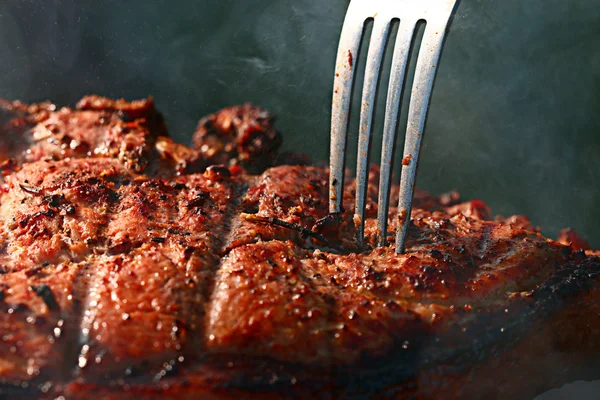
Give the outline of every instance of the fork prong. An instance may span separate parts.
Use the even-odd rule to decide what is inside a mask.
[[[396,253],[404,253],[406,235],[409,224],[419,156],[427,113],[431,93],[444,38],[446,27],[448,19],[427,22],[417,61],[409,108],[402,166],[398,212],[398,227],[396,237]]]
[[[348,9],[342,30],[338,50],[336,62],[332,103],[331,137],[330,152],[330,178],[329,182],[330,194],[329,211],[333,213],[340,212],[342,207],[344,172],[344,156],[346,148],[346,141],[352,88],[357,58],[365,22],[367,17],[362,13],[362,9],[357,6],[360,2],[352,2]]]
[[[389,35],[389,31],[391,23],[391,18],[382,15],[375,18],[367,59],[365,70],[365,77],[362,95],[357,158],[355,220],[358,219],[359,224],[358,228],[357,237],[360,243],[362,243],[364,234],[364,222],[365,200],[368,183],[367,177],[368,171],[369,147],[372,129],[372,122],[378,81],[381,68],[381,63]]]
[[[393,147],[397,124],[402,87],[405,75],[407,62],[409,51],[417,20],[401,20],[398,30],[391,67],[390,78],[387,97],[384,123],[382,153],[381,157],[379,191],[378,196],[378,239],[380,247],[385,244],[387,233],[387,223],[389,203],[389,189],[391,174],[391,170],[393,155]]]

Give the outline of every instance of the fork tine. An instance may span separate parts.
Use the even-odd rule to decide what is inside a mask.
[[[365,22],[367,17],[362,13],[362,9],[358,6],[360,2],[351,2],[345,18],[341,34],[336,62],[332,103],[331,137],[330,152],[330,179],[329,183],[330,193],[329,211],[332,213],[341,212],[343,195],[342,193],[344,173],[344,162],[352,86],[355,70],[354,65],[357,58]]]
[[[396,131],[402,87],[405,75],[407,59],[417,20],[413,19],[401,20],[394,49],[386,104],[380,172],[380,176],[378,200],[378,227],[379,245],[384,246],[387,234],[387,223],[389,203],[389,189],[393,151],[394,138]]]
[[[362,243],[364,234],[364,224],[365,198],[368,181],[367,182],[368,169],[369,147],[372,129],[372,121],[374,109],[375,98],[383,54],[387,43],[391,21],[391,17],[381,16],[377,16],[375,20],[368,52],[367,63],[365,69],[365,78],[362,95],[357,158],[355,220],[358,218],[359,223],[357,237],[360,243]]]
[[[418,57],[409,108],[405,143],[403,157],[400,187],[400,195],[398,209],[398,220],[399,224],[396,236],[396,253],[404,252],[405,241],[409,224],[419,156],[430,97],[445,34],[448,18],[428,21],[425,30]]]

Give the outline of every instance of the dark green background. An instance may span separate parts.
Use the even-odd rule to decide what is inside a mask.
[[[328,159],[330,103],[334,58],[347,0],[129,1],[4,0],[0,2],[0,97],[30,101],[51,99],[61,104],[72,104],[85,93],[132,98],[152,94],[167,120],[173,136],[188,143],[198,117],[229,105],[250,100],[275,112],[288,149],[310,153],[317,160]],[[455,188],[468,197],[480,197],[498,214],[524,213],[552,236],[563,226],[572,226],[588,237],[593,245],[600,248],[599,208],[600,140],[600,0],[462,0],[450,29],[434,92],[419,173],[419,186],[437,193]]]
[[[287,148],[307,152],[324,161],[328,156],[330,102],[335,49],[348,0],[242,1],[32,1],[4,0],[0,6],[0,96],[28,101],[51,99],[59,103],[73,104],[83,94],[93,92],[111,96],[138,97],[152,94],[166,117],[173,136],[187,143],[198,118],[221,107],[250,100],[277,113]],[[596,181],[600,171],[600,0],[461,0],[447,40],[433,96],[419,174],[419,186],[437,193],[455,188],[466,197],[482,197],[498,214],[526,213],[551,236],[564,226],[572,226],[585,234],[596,247],[600,247],[599,209],[600,187]]]

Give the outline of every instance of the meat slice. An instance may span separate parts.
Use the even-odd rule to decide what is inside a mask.
[[[386,246],[375,247],[378,169],[370,169],[365,216],[365,245],[356,242],[355,187],[350,179],[343,193],[343,213],[328,214],[328,170],[312,166],[280,165],[275,153],[279,140],[269,115],[250,105],[226,109],[201,121],[193,149],[170,140],[150,100],[129,102],[92,96],[84,98],[75,109],[57,109],[51,104],[0,103],[0,150],[3,179],[0,199],[0,397],[133,398],[286,398],[291,394],[300,398],[417,398],[422,399],[531,398],[539,392],[575,379],[600,377],[600,340],[600,259],[575,232],[564,231],[557,242],[547,238],[524,216],[495,217],[481,200],[462,201],[455,191],[438,197],[416,190],[405,254],[394,253],[397,208],[390,208]],[[397,188],[392,189],[391,204],[397,204]]]
[[[184,355],[198,328],[196,315],[200,310],[203,300],[194,280],[186,270],[185,263],[177,264],[170,260],[165,253],[155,246],[147,245],[127,254],[105,257],[101,257],[93,262],[93,273],[88,288],[88,295],[84,305],[84,315],[81,326],[81,338],[82,346],[77,360],[78,375],[87,381],[103,381],[111,377],[127,377],[152,376],[162,372],[164,363],[175,362]],[[203,265],[208,270],[212,265]]]
[[[96,96],[88,96],[79,101],[77,110],[65,107],[58,109],[50,103],[27,106],[20,103],[1,102],[2,114],[2,129],[0,133],[5,139],[4,144],[0,149],[0,160],[15,159],[18,163],[42,160],[60,160],[68,158],[109,157],[118,159],[124,166],[137,172],[142,171],[147,165],[153,150],[153,143],[159,135],[166,135],[166,128],[161,116],[156,112],[151,98],[129,103],[123,100],[115,101]]]
[[[210,168],[205,174],[187,176],[174,181],[151,180],[141,177],[127,185],[123,185],[118,192],[119,202],[114,208],[114,213],[106,228],[106,249],[109,254],[119,254],[98,261],[90,284],[82,327],[84,343],[79,359],[80,375],[87,383],[113,377],[159,377],[187,358],[197,358],[203,347],[202,333],[204,329],[203,315],[224,235],[228,228],[228,221],[235,208],[235,202],[231,201],[236,189],[235,179],[230,176],[217,176]]]
[[[137,374],[161,374],[165,363],[196,355],[202,344],[204,306],[232,214],[236,206],[234,196],[241,182],[227,170],[209,169],[203,174],[190,175],[172,180],[162,180],[134,174],[115,159],[91,158],[27,163],[19,171],[7,176],[6,193],[1,197],[0,216],[3,227],[0,282],[5,292],[6,331],[22,330],[22,334],[32,330],[31,338],[8,334],[4,343],[9,350],[19,344],[19,351],[2,363],[5,379],[58,379],[79,368],[78,376],[87,381]],[[37,311],[39,300],[30,307],[28,301],[37,297],[31,293],[39,289],[44,294],[60,291],[50,310]],[[80,350],[71,346],[68,351],[52,340],[53,330],[61,318],[70,341],[80,346]],[[19,328],[21,321],[38,318],[36,323]],[[75,278],[81,275],[80,290],[75,294]],[[37,275],[49,277],[37,284]],[[39,347],[35,354],[28,352],[30,347]],[[81,351],[76,360],[72,351]],[[74,272],[66,277],[62,270]]]
[[[331,362],[331,349],[328,319],[330,310],[328,303],[315,289],[311,272],[303,267],[301,260],[306,257],[305,252],[290,243],[272,241],[239,247],[233,250],[219,270],[207,318],[207,351],[237,356],[255,356],[278,359],[285,362],[318,362],[327,364]]]
[[[225,339],[230,341],[229,347],[240,353],[247,351],[274,356],[279,349],[278,344],[292,336],[298,340],[310,332],[329,331],[330,352],[307,350],[314,344],[297,346],[297,354],[286,348],[284,360],[291,361],[325,363],[333,359],[339,362],[352,363],[364,357],[379,357],[401,348],[405,341],[411,343],[420,336],[456,322],[456,313],[451,310],[468,308],[477,312],[510,304],[510,294],[532,290],[552,273],[556,263],[567,262],[561,245],[548,245],[544,237],[525,230],[495,223],[470,219],[462,214],[454,217],[439,212],[416,219],[410,233],[409,252],[398,256],[390,247],[380,248],[361,254],[342,254],[300,251],[292,242],[283,243],[275,241],[242,246],[234,249],[221,270],[215,290],[210,319],[212,328],[207,333],[223,348]],[[320,299],[315,293],[322,295],[321,311],[315,318],[308,321],[316,327],[306,329],[302,315],[307,315],[305,303],[311,304]],[[245,340],[247,349],[239,349],[238,340]],[[265,315],[271,316],[269,322],[261,322]],[[271,346],[263,349],[259,343]],[[410,331],[410,337],[401,333]]]

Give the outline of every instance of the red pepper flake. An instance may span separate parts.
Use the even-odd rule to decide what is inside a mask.
[[[238,175],[242,173],[243,171],[243,169],[237,164],[230,167],[229,170],[232,176],[233,175]]]
[[[351,69],[353,65],[353,56],[350,50],[348,50],[348,62]]]
[[[410,154],[408,155],[402,159],[402,165],[406,166],[409,165],[413,157],[412,154]]]
[[[15,171],[18,167],[18,163],[15,159],[11,158],[10,158],[0,162],[0,173],[4,176],[6,176]]]

